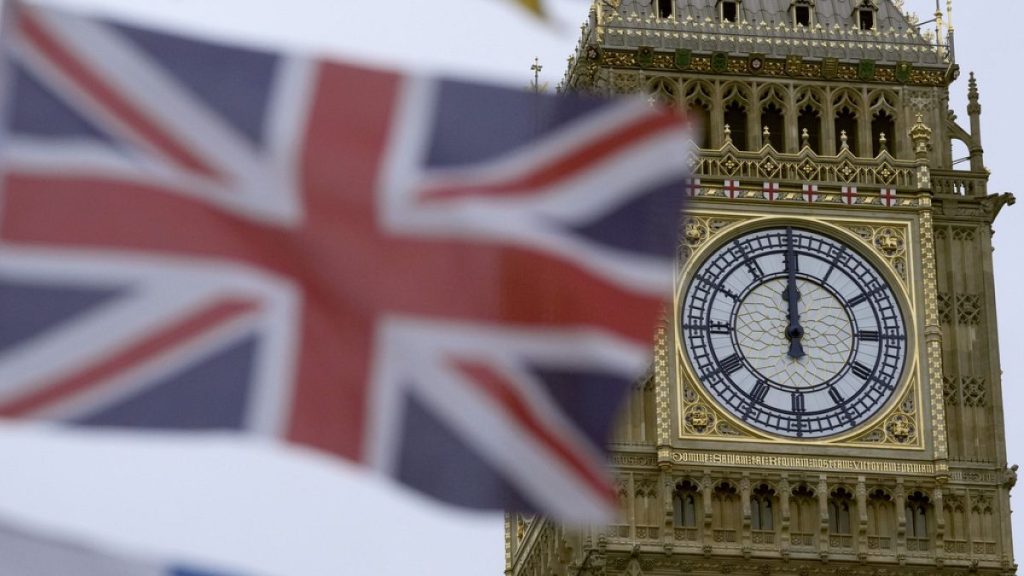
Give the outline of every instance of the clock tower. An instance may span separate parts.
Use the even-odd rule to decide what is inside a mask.
[[[687,158],[650,158],[653,162],[687,162],[694,176],[683,191],[692,198],[680,232],[680,259],[671,312],[657,332],[652,370],[632,390],[611,445],[622,516],[611,526],[565,527],[543,519],[509,514],[506,523],[507,576],[772,575],[1015,575],[1008,498],[1016,470],[1007,469],[991,253],[992,222],[1013,196],[988,194],[981,139],[979,94],[974,77],[969,79],[966,127],[949,111],[949,87],[958,77],[949,3],[926,31],[895,0],[596,0],[562,87],[605,94],[640,92],[659,102],[685,109],[701,124]]]

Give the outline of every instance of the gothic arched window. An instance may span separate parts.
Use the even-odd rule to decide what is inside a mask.
[[[822,153],[821,139],[822,129],[822,103],[824,98],[818,91],[810,89],[800,90],[797,99],[797,126],[801,150],[805,145],[818,154]]]
[[[695,528],[697,525],[697,515],[700,492],[697,487],[693,482],[687,480],[677,484],[673,499],[674,503],[674,522],[676,526],[687,528]]]
[[[829,500],[829,527],[830,533],[838,535],[847,535],[851,534],[851,511],[853,499],[852,494],[845,489],[840,487],[833,491]]]
[[[684,96],[687,112],[693,123],[693,135],[696,146],[700,148],[707,148],[711,145],[709,135],[711,122],[710,103],[712,99],[710,95],[712,91],[711,87],[702,81],[692,81],[684,84]]]
[[[762,123],[768,136],[764,140],[763,144],[766,145],[770,144],[777,151],[784,150],[784,116],[782,110],[772,103],[769,103],[762,111]]]
[[[920,492],[915,492],[906,498],[905,511],[907,529],[906,532],[908,538],[921,539],[927,539],[929,531],[929,515],[930,501],[928,497]]]
[[[715,531],[715,538],[723,542],[737,542],[737,532],[741,519],[740,499],[737,487],[729,482],[722,482],[715,488],[712,498],[712,524]]]
[[[869,549],[892,550],[893,546],[892,536],[895,532],[895,506],[892,498],[885,490],[877,489],[868,494],[867,501],[868,533],[867,531]]]
[[[775,491],[765,483],[755,488],[751,494],[751,526],[753,530],[768,531],[774,530],[774,509]]]
[[[748,148],[747,131],[747,110],[740,102],[732,102],[725,107],[724,114],[725,125],[729,127],[731,140],[738,150],[745,150]]]
[[[886,111],[880,110],[872,117],[872,148],[873,156],[878,156],[883,149],[883,138],[886,143],[885,148],[893,155],[892,149],[893,141],[895,134],[895,120],[893,116]]]
[[[814,546],[814,534],[817,530],[819,514],[818,509],[818,501],[813,489],[806,485],[802,484],[794,488],[790,497],[791,543],[796,546]]]

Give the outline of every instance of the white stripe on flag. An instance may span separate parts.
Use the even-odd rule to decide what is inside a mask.
[[[213,572],[202,571],[191,568],[186,569],[151,559],[134,558],[90,547],[79,542],[75,542],[16,527],[0,519],[0,574],[15,576],[173,576],[184,573],[197,575],[218,576]]]

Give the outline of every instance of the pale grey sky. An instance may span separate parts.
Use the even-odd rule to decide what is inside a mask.
[[[336,461],[303,451],[222,438],[208,440],[0,428],[0,512],[33,525],[156,556],[180,557],[269,576],[331,576],[354,573],[384,575],[444,572],[453,576],[498,575],[504,566],[501,515],[459,512],[425,500]],[[500,0],[392,0],[388,2],[329,0],[47,0],[53,4],[73,6],[212,37],[327,54],[411,69],[442,71],[524,87],[532,77],[529,68],[536,55],[545,67],[542,80],[556,84],[590,5],[586,0],[553,0],[555,23],[542,25]],[[961,78],[953,87],[953,108],[965,123],[966,72],[976,70],[982,95],[984,141],[993,192],[1012,191],[1024,175],[1024,165],[1015,155],[1023,129],[1018,101],[1021,87],[1013,57],[1024,52],[1024,41],[1015,28],[1017,3],[1007,0],[957,1],[954,14]],[[1018,251],[1024,244],[1023,208],[1010,207],[996,221],[996,268],[1010,462],[1024,462],[1024,432],[1015,409],[1024,404],[1024,303],[1024,272]],[[909,0],[906,4],[930,19],[934,0]],[[1016,514],[1016,533],[1024,539],[1024,514]]]

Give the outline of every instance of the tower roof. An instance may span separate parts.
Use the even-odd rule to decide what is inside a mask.
[[[691,50],[695,53],[726,53],[733,56],[752,55],[773,58],[837,59],[844,62],[867,61],[893,66],[899,64],[905,76],[909,67],[939,69],[937,78],[928,80],[929,84],[941,83],[946,70],[955,63],[951,35],[937,40],[931,31],[921,31],[914,17],[904,13],[897,1],[881,0],[594,0],[593,18],[584,28],[584,44],[600,46],[609,50],[633,50],[643,48],[658,51]]]
[[[868,6],[877,9],[876,17],[879,28],[903,31],[913,27],[902,12],[889,0],[808,0],[802,4],[814,6],[815,22],[825,27],[832,27],[837,24],[845,28],[857,25],[855,11],[859,6]],[[792,0],[740,0],[739,7],[742,16],[740,20],[755,24],[763,22],[769,24],[787,23],[791,21],[790,10],[791,6],[800,2]],[[696,20],[717,19],[720,0],[681,0],[677,3],[679,19],[684,19],[689,16]]]

